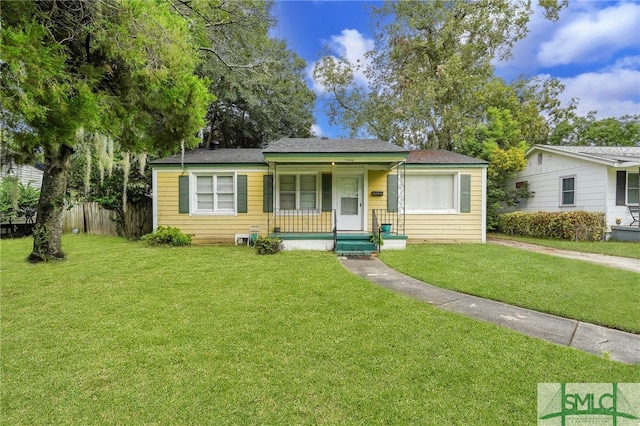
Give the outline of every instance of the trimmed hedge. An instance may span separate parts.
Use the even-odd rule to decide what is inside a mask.
[[[506,234],[579,241],[599,241],[603,239],[606,228],[604,213],[598,213],[582,211],[560,212],[540,212],[531,213],[517,212],[502,214],[499,218],[499,230]]]

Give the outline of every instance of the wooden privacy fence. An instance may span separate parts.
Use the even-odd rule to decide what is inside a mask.
[[[125,217],[124,229],[120,230],[116,220],[117,216],[115,212],[104,208],[100,204],[93,202],[79,203],[65,209],[63,220],[63,233],[69,233],[76,232],[100,235],[113,235],[129,237],[139,237],[145,234],[152,232],[152,205],[150,200],[142,205],[128,205]]]

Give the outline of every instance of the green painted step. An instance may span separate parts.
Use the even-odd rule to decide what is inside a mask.
[[[370,234],[366,233],[360,233],[358,234],[338,234],[336,244],[336,254],[341,255],[355,255],[370,256],[372,252],[378,252],[378,247],[370,241]]]
[[[336,255],[341,256],[371,256],[372,252],[370,251],[352,251],[336,250]]]
[[[338,241],[347,240],[364,240],[368,241],[371,235],[372,234],[366,233],[348,233],[350,234],[342,233],[338,233],[337,235],[337,239]]]
[[[344,242],[338,241],[337,244],[336,250],[355,251],[377,251],[377,246],[369,241],[354,241]]]

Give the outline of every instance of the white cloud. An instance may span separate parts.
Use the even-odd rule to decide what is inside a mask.
[[[529,75],[545,73],[540,77],[557,78],[565,85],[565,90],[559,97],[565,106],[573,98],[578,98],[577,115],[585,116],[589,111],[597,110],[599,118],[614,117],[640,113],[640,2],[610,2],[570,1],[568,8],[562,11],[559,21],[554,23],[544,19],[539,8],[535,11],[529,26],[530,34],[514,46],[512,61],[495,62],[497,74],[509,80],[521,74]]]
[[[640,54],[635,56],[627,56],[618,58],[614,64],[609,67],[605,68],[605,70],[610,70],[625,69],[627,68],[632,69],[636,69],[640,70]]]
[[[374,48],[374,40],[367,38],[357,30],[353,29],[343,29],[339,35],[332,35],[327,45],[332,57],[335,59],[342,56],[352,64],[361,66],[354,72],[354,79],[357,84],[364,85],[368,85],[368,81],[363,71],[370,60],[365,57],[366,53]],[[326,89],[318,82],[313,79],[313,70],[318,62],[313,62],[307,68],[307,76],[312,82],[314,91],[321,94],[326,92]]]
[[[537,57],[538,61],[545,66],[563,65],[573,63],[588,63],[609,58],[616,52],[626,48],[640,46],[640,3],[621,3],[599,10],[585,9],[567,17],[563,17],[559,22],[559,29],[553,33],[553,38],[541,44]]]
[[[311,132],[312,136],[319,137],[323,136],[324,134],[324,132],[322,128],[317,124],[313,124],[311,127]]]
[[[579,99],[577,114],[585,117],[589,111],[596,110],[598,118],[617,117],[628,114],[640,114],[640,57],[636,57],[621,58],[614,65],[597,72],[587,72],[571,77],[559,79],[565,86],[565,90],[560,96],[560,100],[567,103],[574,97]]]
[[[374,48],[374,40],[365,38],[358,30],[350,29],[343,29],[341,34],[332,36],[329,48],[339,56],[343,56],[352,63],[365,63],[369,61],[364,57],[366,53]]]

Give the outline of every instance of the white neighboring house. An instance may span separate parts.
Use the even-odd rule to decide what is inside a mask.
[[[11,163],[9,164],[2,164],[0,167],[0,181],[7,177],[15,177],[25,186],[29,184],[35,188],[41,188],[44,171],[44,167],[41,163],[37,163],[34,165],[18,165]],[[10,221],[13,225],[26,223],[25,217],[18,217]],[[2,221],[2,234],[6,231],[6,227],[9,221]]]
[[[0,168],[0,180],[6,177],[16,177],[24,185],[31,183],[32,187],[40,188],[42,183],[44,166],[37,162],[35,165],[27,165],[3,164]]]
[[[522,200],[519,205],[505,210],[530,212],[539,211],[558,212],[579,210],[605,213],[607,226],[615,225],[616,218],[622,218],[621,225],[629,225],[633,220],[627,206],[638,206],[639,199],[640,147],[611,147],[535,145],[524,154],[527,161],[526,169],[508,182],[508,189],[514,189],[528,185],[529,191],[534,192],[534,196],[527,200]]]

